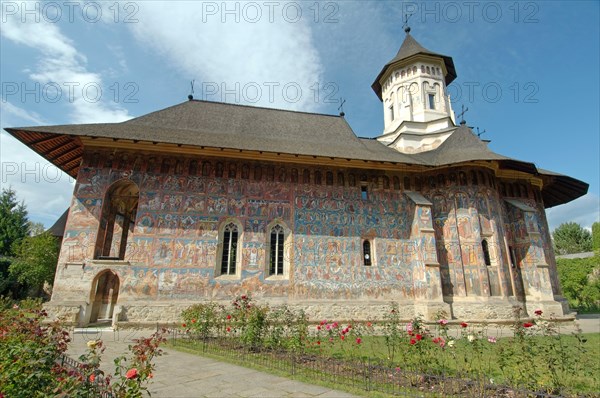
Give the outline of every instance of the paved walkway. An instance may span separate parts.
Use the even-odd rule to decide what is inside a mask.
[[[148,387],[153,397],[161,398],[232,397],[302,397],[343,398],[356,396],[347,393],[268,374],[255,370],[167,348],[162,356],[155,358],[156,370],[154,380]],[[107,373],[115,371],[113,359],[127,352],[127,348],[134,338],[150,336],[154,331],[148,330],[114,332],[109,329],[76,329],[67,354],[76,359],[86,351],[88,340],[102,339],[106,347],[102,360],[102,369]]]
[[[156,367],[154,382],[149,386],[152,397],[163,398],[234,397],[355,397],[348,393],[300,382],[250,369],[170,349],[165,349],[165,354],[155,359]],[[114,358],[127,352],[127,348],[135,338],[151,336],[154,330],[114,331],[110,329],[93,329],[76,329],[69,347],[69,355],[76,358],[86,351],[86,345],[89,340],[103,339],[106,349],[103,358],[103,370],[108,373],[114,371]],[[600,333],[600,314],[578,316],[578,323],[584,333]],[[576,329],[573,325],[565,325],[561,327],[561,332],[568,334]],[[499,334],[506,335],[507,329],[501,329]],[[489,335],[493,335],[493,328],[488,329]]]

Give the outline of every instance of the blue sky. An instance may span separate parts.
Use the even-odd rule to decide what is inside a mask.
[[[427,49],[453,57],[459,78],[449,87],[455,111],[467,106],[466,119],[469,125],[487,131],[482,137],[491,140],[490,148],[499,153],[589,182],[589,194],[575,201],[547,210],[551,229],[566,221],[576,221],[587,227],[600,218],[600,164],[599,1],[451,2],[345,1],[302,2],[192,2],[23,2],[1,1],[0,76],[2,87],[0,127],[121,121],[185,101],[193,79],[196,98],[333,114],[338,113],[339,97],[344,97],[346,118],[358,136],[373,137],[383,132],[383,107],[370,86],[384,64],[394,57],[404,38],[403,16],[410,13],[411,34]],[[1,138],[2,187],[12,186],[28,207],[31,219],[49,226],[69,205],[74,183],[2,130]]]

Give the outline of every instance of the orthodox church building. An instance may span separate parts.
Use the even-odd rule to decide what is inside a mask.
[[[236,295],[251,293],[257,301],[305,309],[313,319],[378,319],[394,300],[407,320],[419,314],[430,320],[443,312],[447,317],[490,321],[511,319],[513,306],[519,305],[531,314],[536,308],[563,318],[571,313],[561,294],[545,210],[584,195],[589,185],[573,178],[538,168],[533,164],[494,153],[462,122],[457,125],[446,88],[457,76],[452,58],[425,49],[408,33],[397,55],[381,69],[372,86],[384,109],[384,130],[376,139],[357,137],[344,117],[193,100],[120,123],[44,126],[6,129],[9,133],[77,180],[68,213],[49,311],[81,326],[107,319],[117,323],[177,322],[181,310],[199,301],[229,301]]]

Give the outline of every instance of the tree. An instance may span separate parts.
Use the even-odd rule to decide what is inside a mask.
[[[29,234],[29,226],[26,207],[23,202],[19,204],[16,199],[16,192],[10,188],[8,189],[3,189],[0,198],[0,255],[8,256],[12,254],[12,246],[18,243]]]
[[[594,251],[600,250],[600,222],[594,222],[592,225],[592,236],[593,242],[592,246]]]
[[[35,236],[43,233],[46,229],[43,223],[39,222],[35,222],[29,221],[29,235],[31,236]]]
[[[573,222],[563,223],[553,231],[552,235],[553,235],[555,250],[557,254],[570,254],[574,253],[587,252],[592,250],[592,236],[590,232],[577,223]]]
[[[598,270],[600,267],[600,254],[593,257],[570,259],[563,258],[557,260],[557,269],[563,293],[568,300],[571,307],[581,310],[598,310],[600,307],[600,279],[598,275]]]
[[[29,287],[30,292],[35,296],[42,296],[43,288],[45,283],[52,284],[53,282],[58,258],[59,248],[57,239],[48,233],[43,233],[36,236],[27,237],[20,242],[15,248],[15,257],[12,261],[9,267],[9,273],[19,282]]]

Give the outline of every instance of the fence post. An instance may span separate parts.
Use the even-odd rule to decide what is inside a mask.
[[[293,377],[295,374],[295,354],[292,350],[291,355],[291,373]]]

